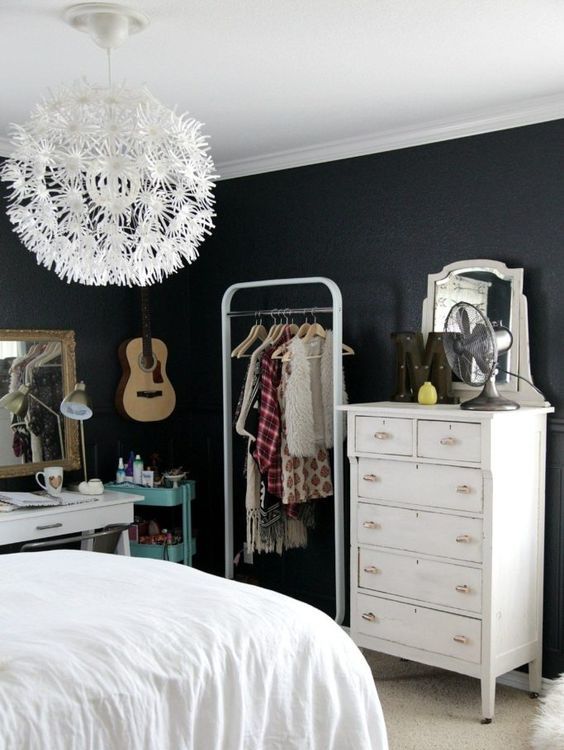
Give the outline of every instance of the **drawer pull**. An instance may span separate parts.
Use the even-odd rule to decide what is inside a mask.
[[[469,639],[465,636],[461,635],[455,635],[453,638],[454,641],[459,643],[466,644],[467,644]]]
[[[468,485],[458,485],[456,489],[456,492],[462,494],[470,494],[471,490],[470,486]]]
[[[362,614],[362,618],[370,622],[376,622],[376,618],[375,614],[371,612],[367,612]]]
[[[448,436],[450,437],[445,437],[440,440],[440,444],[443,445],[447,446],[454,445],[456,441],[455,438]]]
[[[381,440],[388,439],[390,436],[390,434],[386,432],[376,432],[374,435],[375,438]]]
[[[376,482],[378,479],[377,475],[373,474],[366,474],[362,476],[364,481],[372,482]]]
[[[471,540],[471,536],[468,534],[461,534],[463,535],[458,535],[456,538],[456,542],[459,543],[469,543]]]
[[[469,593],[471,589],[470,590],[470,586],[466,585],[458,585],[455,587],[456,591],[457,591],[461,593]]]
[[[378,529],[380,528],[380,524],[374,521],[364,521],[362,525],[364,528],[373,529]]]
[[[369,565],[369,566],[364,567],[364,572],[371,574],[376,574],[380,572],[378,568],[377,567],[373,565]]]
[[[59,528],[63,526],[63,524],[61,522],[45,525],[37,526],[36,529],[40,531],[45,530],[57,528]]]

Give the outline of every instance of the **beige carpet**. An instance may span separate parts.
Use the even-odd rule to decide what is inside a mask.
[[[531,722],[539,702],[530,698],[527,692],[498,685],[496,692],[496,712],[492,725],[480,724],[480,685],[478,680],[454,673],[364,650],[365,655],[372,669],[382,705],[388,733],[390,750],[530,750]]]

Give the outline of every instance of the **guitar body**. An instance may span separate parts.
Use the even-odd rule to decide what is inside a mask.
[[[145,422],[159,421],[167,418],[175,408],[176,400],[175,392],[166,373],[166,365],[168,354],[166,345],[159,339],[150,338],[152,356],[144,359],[143,338],[135,338],[124,342],[120,345],[118,353],[123,372],[116,394],[116,407],[121,415],[136,421]],[[145,366],[146,361],[150,366]]]

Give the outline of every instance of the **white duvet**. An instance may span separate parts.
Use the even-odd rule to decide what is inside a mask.
[[[378,697],[368,665],[354,643],[328,616],[313,608],[270,591],[218,578],[175,563],[76,551],[53,551],[0,556],[0,750],[385,750],[388,743]]]

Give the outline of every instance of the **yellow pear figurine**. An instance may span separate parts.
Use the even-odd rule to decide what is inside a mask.
[[[425,381],[418,391],[418,400],[419,404],[426,405],[435,405],[438,399],[437,392],[435,386],[429,381]]]

